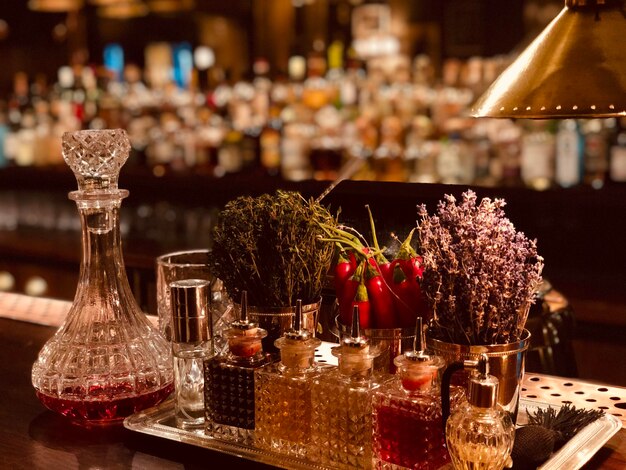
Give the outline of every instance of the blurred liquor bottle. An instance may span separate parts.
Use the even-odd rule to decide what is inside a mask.
[[[567,188],[580,184],[582,178],[583,164],[583,142],[577,121],[572,119],[559,122],[556,138],[556,157],[555,180],[558,186]]]
[[[598,119],[591,119],[586,121],[582,121],[582,131],[584,138],[584,183],[596,189],[601,189],[604,185],[606,180],[608,169],[608,152],[607,133],[602,120]]]

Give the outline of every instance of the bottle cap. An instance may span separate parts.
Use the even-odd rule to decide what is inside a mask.
[[[397,357],[394,361],[409,363],[426,363],[440,360],[439,356],[431,355],[426,352],[426,346],[425,333],[424,331],[422,317],[417,317],[416,322],[413,350],[409,350],[402,355]],[[399,367],[399,364],[395,365]]]
[[[258,324],[249,320],[248,317],[248,308],[247,291],[243,290],[241,293],[240,308],[240,314],[239,319],[234,321],[229,325],[234,329],[243,331],[248,330],[252,330],[258,328]]]
[[[468,400],[471,405],[482,408],[493,408],[497,402],[499,383],[496,377],[489,374],[489,367],[488,356],[485,354],[481,354],[478,361],[477,372],[470,377],[468,389],[469,396]]]
[[[343,337],[338,347],[334,347],[331,351],[334,356],[338,358],[340,372],[346,375],[365,378],[371,375],[371,370],[373,366],[373,359],[380,355],[378,348],[370,347],[369,340],[367,337],[361,336],[360,329],[359,305],[353,306],[353,312],[351,333]]]
[[[225,333],[225,337],[227,338],[230,352],[235,356],[242,358],[247,358],[256,357],[257,354],[262,351],[262,345],[261,340],[267,336],[267,332],[264,328],[259,328],[257,323],[249,321],[247,316],[248,310],[247,291],[242,291],[241,295],[240,310],[240,317],[231,323],[229,328]]]
[[[416,326],[413,350],[398,356],[394,359],[394,364],[397,368],[404,388],[410,391],[422,391],[430,389],[438,383],[438,378],[439,372],[445,365],[445,361],[439,356],[428,354],[425,349],[425,335],[422,323],[422,317],[416,318]]]
[[[343,337],[341,342],[341,346],[347,348],[364,349],[369,345],[369,341],[367,337],[361,336],[360,327],[360,321],[359,306],[354,304],[353,311],[351,333]]]
[[[302,308],[302,300],[298,299],[296,302],[296,308],[295,315],[293,318],[292,328],[284,333],[284,337],[290,340],[305,341],[312,337],[311,333],[309,331],[302,328],[303,319]]]
[[[210,320],[209,302],[210,296],[210,284],[207,280],[191,279],[175,281],[170,284],[170,294],[173,319],[173,341],[177,343],[183,343],[207,341],[212,337],[212,324]]]
[[[292,368],[305,369],[313,366],[314,360],[315,349],[321,345],[321,341],[313,336],[311,332],[302,329],[302,302],[299,298],[296,303],[296,310],[292,328],[284,333],[282,337],[278,338],[274,343],[280,351],[282,366]]]

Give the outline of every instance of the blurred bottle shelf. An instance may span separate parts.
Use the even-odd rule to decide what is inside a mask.
[[[470,119],[469,106],[509,62],[509,57],[475,58],[464,61],[448,59],[438,79],[429,57],[420,55],[411,63],[407,57],[386,56],[368,62],[367,67],[357,66],[293,72],[288,78],[272,80],[263,75],[231,83],[226,80],[206,88],[167,82],[148,86],[135,66],[122,82],[98,71],[98,67],[61,67],[57,84],[29,83],[25,74],[16,75],[14,93],[0,101],[0,166],[45,166],[62,164],[60,140],[63,132],[81,129],[126,128],[132,144],[131,164],[159,176],[199,174],[219,178],[235,175],[278,176],[285,181],[334,180],[346,162],[355,159],[363,163],[352,177],[357,180],[529,187],[535,189],[588,185],[597,189],[610,182],[626,183],[626,119],[542,121]]]

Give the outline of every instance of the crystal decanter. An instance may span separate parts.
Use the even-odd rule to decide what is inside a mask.
[[[477,369],[478,373],[470,377],[468,402],[459,407],[449,418],[445,427],[447,444],[453,465],[456,470],[501,470],[506,467],[510,467],[510,455],[513,447],[515,430],[510,414],[497,404],[499,382],[497,378],[489,374],[489,364],[487,354],[482,354],[478,361]]]
[[[122,256],[119,218],[121,202],[128,194],[127,190],[118,189],[118,174],[129,155],[130,145],[124,130],[89,130],[67,133],[63,137],[63,157],[74,173],[78,183],[78,190],[70,193],[69,197],[77,203],[82,228],[82,258],[78,285],[74,301],[63,324],[56,333],[42,348],[32,370],[32,382],[39,399],[46,407],[88,427],[120,423],[126,416],[160,403],[173,391],[173,377],[170,347],[165,340],[149,322],[135,301],[129,285]]]

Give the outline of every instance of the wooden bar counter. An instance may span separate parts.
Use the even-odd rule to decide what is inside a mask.
[[[13,469],[174,469],[223,468],[228,465],[249,469],[272,468],[266,465],[192,446],[130,431],[120,426],[115,428],[88,430],[75,426],[43,407],[36,398],[30,377],[32,365],[45,341],[56,331],[56,325],[70,304],[65,302],[0,293],[0,468]],[[604,397],[618,406],[605,410],[616,415],[623,409],[622,422],[626,422],[626,411],[619,404],[626,405],[626,389],[586,383],[575,380],[527,373],[522,396],[530,399],[534,395],[544,401],[552,400],[559,405],[569,392],[579,395],[592,406]],[[620,429],[593,457],[583,468],[587,469],[626,469],[626,430]]]

